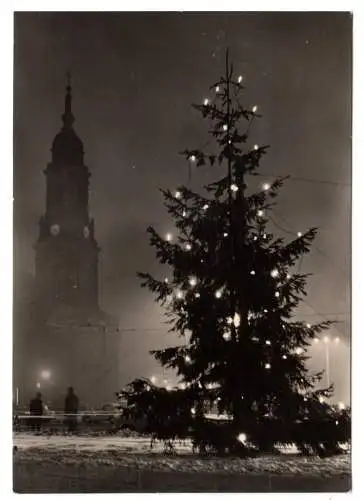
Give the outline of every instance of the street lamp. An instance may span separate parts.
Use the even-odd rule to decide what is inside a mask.
[[[51,372],[48,370],[46,369],[41,371],[40,375],[43,380],[49,380],[51,377]]]
[[[323,339],[322,338],[325,348],[326,369],[326,371],[327,385],[330,386],[330,346],[331,342],[335,342],[333,343],[338,344],[340,343],[340,339],[339,337],[335,337],[335,339],[332,339],[328,336],[324,336]],[[319,343],[320,339],[315,337],[314,342],[315,343]]]

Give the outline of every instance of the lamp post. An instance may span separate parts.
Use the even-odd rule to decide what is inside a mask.
[[[340,342],[340,338],[336,337],[333,339],[328,336],[324,336],[322,340],[324,345],[325,350],[326,376],[327,386],[329,387],[331,383],[330,368],[330,347],[332,343],[337,344],[341,343]],[[321,339],[315,337],[314,342],[316,344],[321,342]]]

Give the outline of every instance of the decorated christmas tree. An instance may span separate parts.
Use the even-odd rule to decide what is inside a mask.
[[[295,265],[304,253],[308,253],[317,229],[310,229],[287,242],[271,232],[270,216],[272,204],[284,182],[283,178],[261,185],[257,193],[251,189],[251,180],[256,180],[261,159],[267,153],[268,145],[255,145],[251,138],[254,121],[261,118],[257,106],[244,103],[243,77],[235,75],[226,53],[225,75],[210,88],[215,97],[193,106],[209,124],[209,132],[214,139],[215,150],[186,149],[182,154],[192,168],[211,168],[216,180],[205,187],[201,194],[181,185],[174,191],[162,191],[166,208],[174,220],[176,232],[161,235],[149,226],[150,242],[155,249],[158,260],[168,268],[168,276],[159,280],[147,273],[140,273],[142,284],[155,293],[157,301],[166,308],[170,330],[186,340],[179,345],[151,352],[164,367],[175,369],[195,413],[206,401],[217,402],[219,410],[231,416],[234,428],[238,433],[273,420],[287,427],[297,421],[321,419],[328,413],[322,406],[323,398],[332,394],[332,387],[319,391],[315,389],[324,372],[310,374],[306,366],[307,349],[316,335],[330,326],[329,322],[308,324],[295,318],[297,307],[305,294],[307,275],[296,271]],[[265,432],[259,446],[264,448]]]

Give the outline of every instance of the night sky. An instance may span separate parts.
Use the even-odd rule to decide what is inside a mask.
[[[136,271],[150,271],[162,276],[145,232],[150,223],[163,233],[172,229],[157,188],[173,188],[188,181],[188,166],[178,152],[186,148],[200,148],[206,141],[207,124],[191,106],[209,96],[209,87],[224,71],[224,49],[229,46],[236,73],[245,76],[245,106],[258,105],[263,118],[253,124],[253,142],[272,146],[261,167],[262,174],[290,174],[294,179],[288,181],[282,191],[274,216],[280,227],[294,233],[314,226],[319,228],[319,235],[310,255],[304,259],[301,271],[314,273],[309,283],[307,300],[298,314],[308,321],[337,318],[338,323],[328,334],[342,338],[340,345],[332,345],[332,373],[338,400],[349,401],[351,160],[351,44],[352,16],[344,13],[243,13],[239,14],[49,13],[22,13],[15,16],[14,131],[15,142],[14,155],[15,294],[26,294],[34,265],[33,245],[37,237],[38,221],[45,209],[45,180],[42,172],[50,158],[52,140],[61,127],[66,71],[72,71],[73,111],[76,119],[75,130],[84,143],[86,163],[92,173],[90,210],[96,224],[96,236],[102,251],[100,270],[100,303],[105,310],[119,317],[121,330],[121,357],[125,382],[137,375],[162,374],[147,350],[169,343],[162,315],[150,292],[141,290]],[[196,188],[216,176],[206,170],[192,172],[191,186]],[[324,366],[324,347],[317,345],[313,352],[313,366]],[[292,237],[276,227],[277,234]]]

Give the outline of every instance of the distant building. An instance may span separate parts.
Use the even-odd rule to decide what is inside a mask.
[[[67,387],[72,385],[82,401],[93,406],[110,401],[119,387],[118,365],[119,355],[119,338],[117,321],[99,309],[98,300],[98,267],[99,249],[95,236],[95,225],[89,214],[89,190],[90,172],[84,161],[83,144],[74,131],[73,123],[71,87],[69,83],[66,88],[65,107],[62,117],[63,127],[53,140],[51,161],[44,171],[46,179],[46,213],[40,218],[38,239],[35,244],[35,273],[33,294],[26,311],[13,310],[15,315],[24,314],[24,320],[14,317],[14,360],[14,386],[18,388],[21,400],[39,389],[51,401],[61,401]]]

